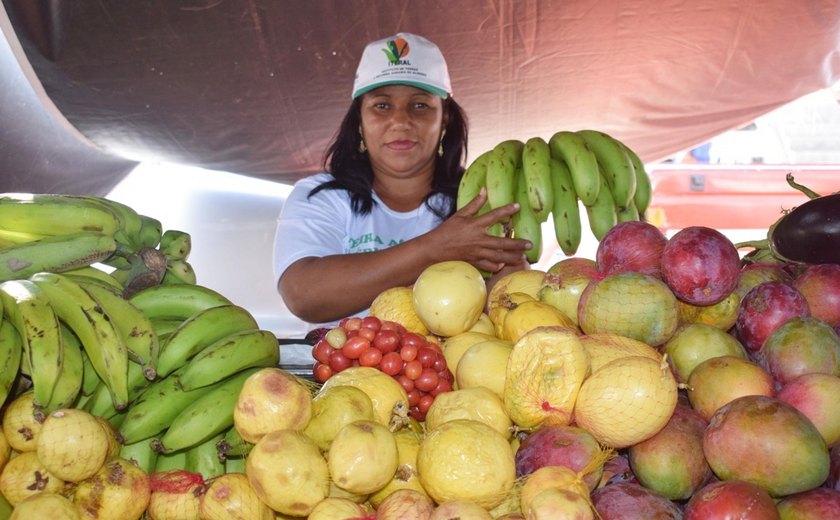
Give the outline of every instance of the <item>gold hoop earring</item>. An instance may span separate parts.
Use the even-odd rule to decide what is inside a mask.
[[[443,140],[445,136],[446,132],[445,128],[442,132],[439,143],[439,147],[437,153],[439,157],[443,157],[444,153]]]
[[[364,141],[361,124],[360,124],[358,128],[358,131],[360,135],[360,143],[358,147],[358,151],[361,153],[365,153],[367,150],[367,148]]]

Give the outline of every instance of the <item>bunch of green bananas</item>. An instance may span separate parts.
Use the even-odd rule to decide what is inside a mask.
[[[212,289],[196,284],[158,284],[124,298],[118,281],[92,266],[58,273],[38,272],[27,278],[0,282],[0,302],[3,318],[0,322],[0,401],[5,401],[21,373],[30,381],[37,413],[47,414],[59,408],[78,407],[108,421],[119,433],[127,454],[145,462],[182,460],[176,454],[190,453],[211,472],[210,441],[217,470],[222,464],[214,445],[233,427],[233,407],[246,378],[259,369],[279,364],[279,347],[274,333],[260,329],[252,314]]]
[[[516,201],[520,204],[520,211],[514,215],[507,226],[495,226],[487,231],[498,236],[504,235],[530,240],[534,246],[526,253],[530,262],[539,261],[543,245],[541,224],[552,217],[557,243],[568,257],[576,253],[582,239],[582,224],[579,201],[586,211],[590,230],[598,241],[618,222],[642,219],[651,197],[651,183],[643,163],[632,149],[607,133],[589,129],[576,131],[560,130],[547,141],[540,137],[533,137],[524,142],[517,139],[504,140],[479,156],[469,165],[460,182],[457,198],[457,209],[461,208],[475,198],[483,187],[487,190],[487,202],[479,214]]]
[[[195,283],[195,273],[187,260],[191,247],[190,234],[177,230],[163,230],[160,220],[140,213],[128,205],[103,197],[83,195],[16,193],[0,194],[0,281],[26,278],[37,272],[61,272],[98,263],[116,268],[112,275],[123,284],[128,292],[159,283]]]

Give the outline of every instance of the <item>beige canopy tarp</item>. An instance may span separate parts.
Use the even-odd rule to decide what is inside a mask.
[[[76,0],[3,0],[0,20],[0,191],[106,192],[139,160],[164,160],[289,183],[320,168],[323,151],[348,106],[355,67],[365,42],[401,31],[417,32],[437,42],[448,60],[456,99],[471,118],[470,157],[474,157],[504,138],[548,137],[559,129],[595,128],[616,135],[650,162],[691,147],[813,91],[825,88],[840,80],[840,0],[615,0],[375,1],[353,0]]]

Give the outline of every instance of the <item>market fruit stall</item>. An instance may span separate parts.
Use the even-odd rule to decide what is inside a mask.
[[[3,403],[0,443],[0,518],[203,519],[247,518],[374,519],[708,518],[739,514],[750,504],[756,518],[840,518],[840,268],[832,247],[818,247],[787,228],[788,219],[820,219],[823,240],[840,240],[824,202],[837,196],[812,194],[813,202],[784,215],[763,240],[736,245],[714,229],[691,225],[669,238],[642,218],[646,199],[632,196],[645,181],[624,148],[612,141],[628,169],[600,185],[611,200],[583,205],[603,223],[596,259],[577,258],[573,250],[581,229],[559,219],[569,256],[545,271],[534,269],[509,274],[487,290],[484,274],[465,262],[434,263],[412,286],[385,291],[365,317],[346,318],[337,326],[310,336],[312,364],[306,378],[282,368],[282,345],[243,308],[197,281],[189,263],[190,235],[105,198],[41,194],[0,196],[0,305],[0,390]],[[549,181],[520,201],[525,212],[555,195]],[[514,163],[512,170],[495,173],[510,192],[528,179]],[[485,186],[492,165],[477,165],[466,181]],[[511,226],[503,231],[535,240],[530,227]],[[592,187],[592,172],[578,171],[580,188]],[[544,206],[546,220],[558,206]]]

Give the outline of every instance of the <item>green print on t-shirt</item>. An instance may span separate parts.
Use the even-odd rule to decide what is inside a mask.
[[[368,233],[358,237],[349,239],[349,250],[356,252],[369,252],[391,247],[404,242],[404,239],[392,239],[388,241],[387,246],[385,246],[385,241],[380,236]],[[361,249],[362,244],[370,244],[370,246]]]
[[[371,233],[367,233],[357,238],[350,238],[350,250],[358,249],[361,244],[367,244],[372,243],[382,245],[383,241],[380,236],[375,236]]]

